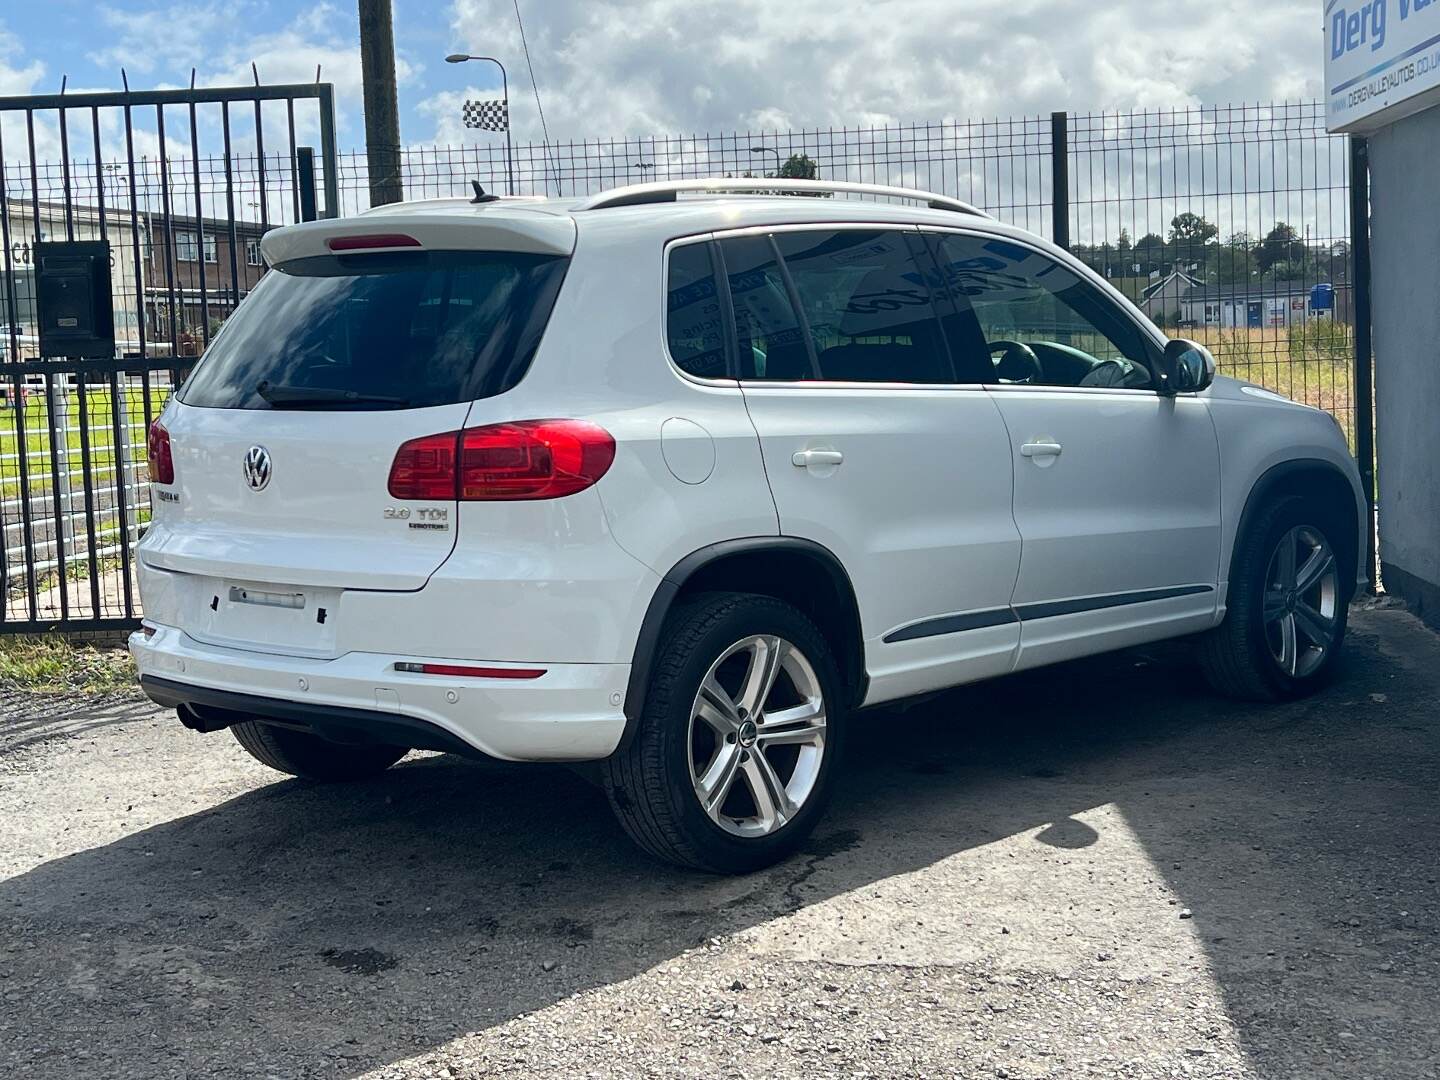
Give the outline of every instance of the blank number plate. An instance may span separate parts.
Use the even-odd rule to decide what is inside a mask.
[[[306,606],[304,593],[280,592],[267,592],[233,586],[229,590],[228,599],[233,603],[242,603],[262,606],[295,609],[302,609]]]

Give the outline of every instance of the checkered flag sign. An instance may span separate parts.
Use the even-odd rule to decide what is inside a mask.
[[[463,105],[463,125],[468,128],[501,132],[508,131],[508,107],[506,102],[502,99],[478,101],[468,100]]]

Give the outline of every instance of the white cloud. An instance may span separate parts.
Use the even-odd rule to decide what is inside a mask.
[[[19,39],[0,22],[0,95],[7,96],[37,92],[39,81],[46,72],[45,64],[38,60],[28,60],[22,49]]]
[[[87,57],[99,67],[115,69],[124,68],[130,73],[150,74],[159,69],[173,67],[174,57],[193,58],[206,56],[214,38],[225,31],[225,15],[218,5],[175,4],[144,10],[125,10],[106,3],[96,10],[103,32],[98,37],[108,42],[107,47],[88,52]],[[163,41],[163,48],[155,47]]]
[[[726,0],[550,0],[521,4],[552,137],[860,125],[904,121],[1048,114],[1053,109],[1165,108],[1320,93],[1321,23],[1314,2],[1292,0],[1259,8],[1249,0],[1111,0],[1102,7],[1080,0]],[[458,46],[498,55],[509,64],[517,137],[539,139],[539,127],[511,0],[452,0],[452,25]],[[454,106],[459,78],[429,102],[439,142],[461,137]]]

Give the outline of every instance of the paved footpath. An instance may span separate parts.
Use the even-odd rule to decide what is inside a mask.
[[[1174,647],[1132,652],[952,692],[909,711],[880,711],[859,720],[834,807],[804,856],[739,880],[698,876],[655,865],[629,847],[594,786],[573,771],[414,756],[375,782],[329,788],[281,778],[248,759],[227,734],[195,735],[142,701],[8,698],[0,710],[0,1077],[329,1077],[812,1076],[1421,1078],[1440,1074],[1440,641],[1398,609],[1356,611],[1345,676],[1316,699],[1267,709],[1214,699]]]

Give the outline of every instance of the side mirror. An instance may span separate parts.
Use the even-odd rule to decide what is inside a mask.
[[[1163,356],[1163,372],[1165,383],[1165,391],[1172,394],[1196,392],[1206,389],[1213,383],[1216,373],[1216,363],[1214,357],[1206,347],[1192,340],[1184,339],[1170,339],[1165,346]]]

